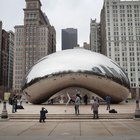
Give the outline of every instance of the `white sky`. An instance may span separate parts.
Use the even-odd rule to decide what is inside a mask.
[[[89,42],[90,22],[90,18],[94,19],[96,18],[98,23],[100,20],[100,14],[103,4],[103,0],[41,0],[42,6],[42,11],[45,12],[49,19],[50,23],[50,24],[54,26],[56,30],[57,44],[57,50],[61,50],[61,29],[70,28],[74,28],[78,29],[78,43],[81,47],[83,44],[83,42]],[[14,26],[17,25],[23,25],[23,21],[24,15],[23,8],[25,8],[25,0],[0,0],[0,19],[3,23],[3,28],[7,31],[11,30],[14,31]]]

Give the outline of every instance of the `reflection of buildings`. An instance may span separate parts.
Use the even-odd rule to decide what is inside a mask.
[[[89,44],[86,42],[83,43],[83,48],[89,50],[91,50],[90,44]]]
[[[77,29],[72,28],[68,28],[66,29],[62,29],[62,50],[69,49],[73,49],[76,45],[77,47]]]
[[[44,102],[54,95],[58,92],[66,88],[71,87],[81,87],[89,90],[101,97],[104,98],[108,95],[111,96],[113,104],[114,103],[118,103],[126,99],[130,92],[129,93],[130,84],[128,79],[124,72],[115,62],[103,55],[88,50],[82,49],[78,48],[80,49],[70,49],[55,53],[47,56],[34,65],[26,77],[23,86],[23,92],[29,101],[34,104],[39,104]],[[79,92],[81,93],[81,90],[76,90],[71,93],[75,94]]]
[[[40,0],[25,0],[26,2],[26,7],[24,10],[24,25],[20,26],[15,26],[15,50],[14,54],[15,54],[14,58],[15,58],[14,62],[13,87],[14,91],[18,91],[17,92],[21,90],[21,84],[24,77],[26,73],[36,62],[38,60],[47,55],[52,53],[56,51],[56,33],[54,27],[50,25],[49,21],[47,17],[41,10],[41,5],[42,7]]]
[[[76,96],[76,94],[79,94],[81,97],[81,103],[84,103],[83,98],[86,93],[88,97],[88,103],[91,103],[95,96],[96,97],[100,99],[101,99],[99,96],[88,90],[83,88],[77,87],[69,87],[71,88],[67,88],[59,92],[50,98],[53,99],[54,103],[66,103],[68,102],[68,98],[67,93],[68,93],[71,99],[74,100],[75,100]],[[74,102],[69,102],[72,103]]]

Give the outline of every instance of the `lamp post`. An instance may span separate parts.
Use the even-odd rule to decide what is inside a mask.
[[[139,87],[137,85],[136,92],[136,105],[135,114],[135,118],[140,118],[140,114],[139,101]]]
[[[3,104],[3,109],[1,115],[2,120],[3,119],[7,119],[8,117],[8,113],[6,107],[6,101],[4,101]]]

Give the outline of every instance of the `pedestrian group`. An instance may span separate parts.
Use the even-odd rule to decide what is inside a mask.
[[[95,96],[93,102],[91,106],[91,110],[93,111],[93,119],[99,119],[99,110],[98,112],[99,104],[99,99],[96,97]],[[76,94],[76,97],[74,102],[73,100],[74,106],[75,114],[77,117],[80,113],[80,110],[81,98],[80,94]],[[48,110],[43,107],[42,108],[40,111],[40,116],[39,120],[40,124],[41,122],[45,122],[46,116],[46,115],[48,112]],[[110,110],[111,97],[110,96],[106,96],[105,99],[107,110]],[[84,99],[84,102],[86,106],[88,103],[88,97],[86,94],[83,99]]]

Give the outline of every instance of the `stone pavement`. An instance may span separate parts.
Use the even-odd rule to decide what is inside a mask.
[[[97,120],[92,119],[76,120],[78,119],[66,120],[48,120],[47,119],[45,123],[39,123],[38,120],[24,120],[20,119],[16,120],[8,119],[10,120],[1,120],[0,123],[0,140],[55,140],[140,140],[140,121],[132,119],[95,119]],[[17,110],[19,111],[15,114],[26,114],[30,113],[37,114],[42,106],[46,107],[49,111],[49,113],[55,114],[74,113],[73,109],[73,105],[68,105],[67,107],[64,105],[41,105],[23,104],[25,109],[23,110]],[[131,102],[127,103],[123,103],[116,105],[111,105],[112,108],[114,108],[120,113],[124,112],[125,113],[134,113],[135,109],[135,102]],[[91,113],[90,106],[81,105],[80,108],[81,113],[85,113],[86,114]],[[106,111],[106,107],[105,105],[101,105],[99,109],[100,114],[101,113],[109,113]],[[11,106],[7,105],[7,109],[9,114],[11,113]],[[0,106],[0,112],[2,109],[2,103]]]
[[[78,139],[85,140],[83,139],[89,140],[94,139],[107,140],[111,139],[116,140],[140,140],[140,121],[132,120],[88,120],[84,121],[80,120],[76,121],[51,121],[43,123],[39,123],[38,121],[25,121],[19,120],[21,121],[14,121],[10,120],[5,122],[0,122],[0,140],[9,140],[9,138],[12,140],[12,139],[16,140],[20,139],[41,140],[49,139],[56,140],[54,139],[60,140],[58,139],[65,140],[80,140]]]
[[[35,105],[28,103],[30,104],[23,103],[23,105],[24,109],[18,110],[16,114],[38,114],[41,108],[43,107],[47,108],[47,109],[49,112],[49,114],[74,114],[74,105],[72,104],[65,106],[67,105],[63,104],[55,105],[57,104],[51,105],[44,104],[40,105]],[[128,103],[123,102],[119,104],[111,104],[111,109],[115,108],[114,109],[119,113],[134,113],[135,111],[136,105],[134,99],[133,101],[129,101]],[[91,107],[91,105],[86,105],[82,104],[84,105],[80,105],[80,114],[92,114]],[[108,114],[108,111],[106,110],[106,106],[107,105],[103,104],[101,106],[100,104],[99,110],[99,114]],[[7,108],[8,114],[12,114],[12,106],[7,103]],[[3,108],[3,104],[1,102],[0,105],[0,114],[2,109]]]

